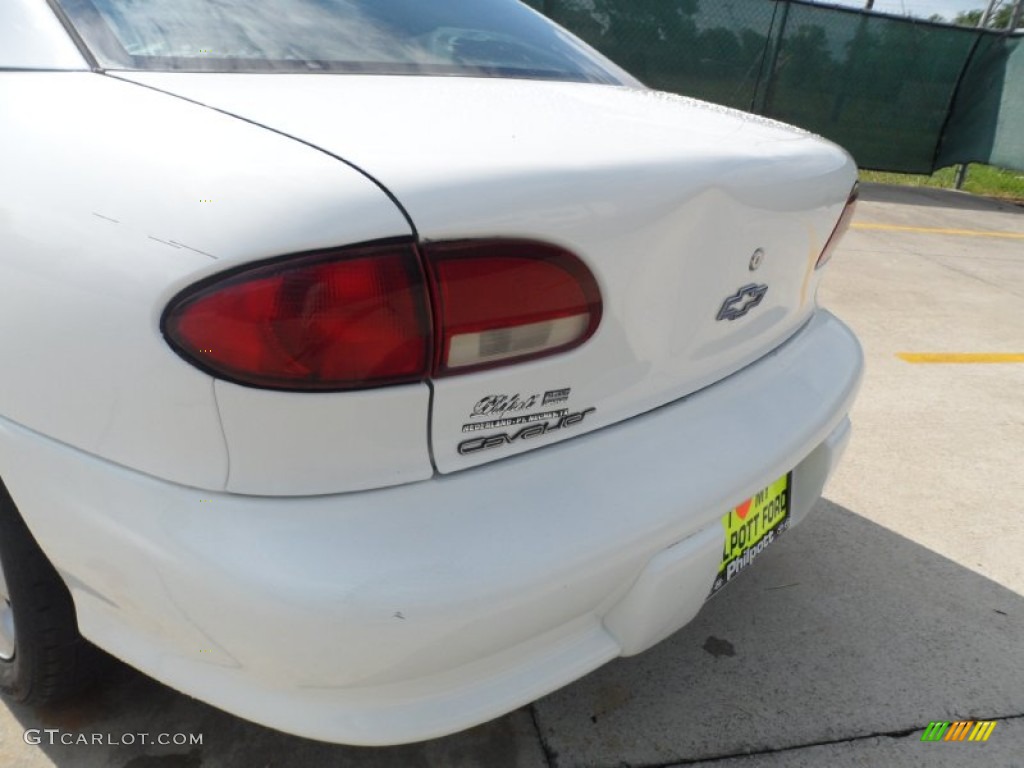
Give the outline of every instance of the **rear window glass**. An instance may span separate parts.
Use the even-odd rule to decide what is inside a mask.
[[[515,0],[59,0],[69,19],[104,68],[173,71],[309,71],[390,74],[428,74],[538,78],[611,83],[620,82],[599,57],[555,25]]]

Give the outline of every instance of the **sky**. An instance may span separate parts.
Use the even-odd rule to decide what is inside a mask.
[[[960,11],[986,8],[989,0],[875,0],[874,11],[903,15],[910,15],[926,18],[933,14],[937,13],[950,20]],[[829,4],[863,8],[865,4],[864,0],[816,0],[824,4]]]

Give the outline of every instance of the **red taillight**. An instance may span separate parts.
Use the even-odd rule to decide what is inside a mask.
[[[425,283],[415,249],[409,244],[366,247],[348,251],[309,254],[243,270],[194,287],[172,301],[164,317],[164,332],[174,347],[191,361],[221,377],[253,386],[294,390],[339,390],[425,379],[430,361],[430,324]]]
[[[583,343],[595,332],[601,316],[601,299],[593,275],[573,254],[553,246],[526,241],[469,241],[425,245],[424,251],[433,280],[435,327],[439,329],[435,374],[448,375],[559,353]]]
[[[216,376],[250,386],[299,391],[334,391],[417,381],[432,375],[450,375],[562,352],[583,343],[595,331],[601,316],[601,301],[593,275],[575,256],[555,246],[515,240],[442,243],[425,246],[423,255],[430,285],[413,244],[393,243],[293,256],[214,277],[182,292],[168,306],[163,321],[164,336],[183,357]]]
[[[818,259],[815,269],[820,269],[830,260],[837,245],[850,226],[854,217],[859,193],[859,184],[855,184],[838,222]]]

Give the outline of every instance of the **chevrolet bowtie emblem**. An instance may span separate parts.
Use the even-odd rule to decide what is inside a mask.
[[[726,299],[718,313],[717,321],[727,320],[731,321],[743,317],[760,304],[769,289],[767,285],[750,284],[741,288],[733,295]]]

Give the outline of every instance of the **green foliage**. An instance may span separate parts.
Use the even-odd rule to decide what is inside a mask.
[[[963,188],[964,192],[1024,202],[1024,174],[980,164],[970,164]],[[930,176],[869,171],[861,171],[860,176],[863,181],[910,186],[921,186],[951,189],[955,187],[955,168],[949,167],[940,170]]]
[[[1013,9],[1013,4],[1008,4],[999,8],[993,16],[988,20],[987,27],[995,29],[1005,29],[1010,26]],[[958,13],[954,19],[953,23],[963,26],[977,27],[982,17],[985,9],[976,9]]]
[[[954,19],[954,23],[961,26],[977,27],[978,26],[984,12],[982,8],[958,13]]]

